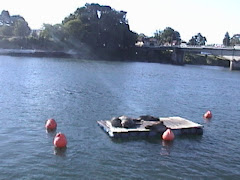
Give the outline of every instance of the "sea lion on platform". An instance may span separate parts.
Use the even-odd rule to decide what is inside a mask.
[[[167,128],[162,121],[156,123],[149,125],[148,125],[144,128],[149,129],[152,131],[156,131],[155,132],[161,133],[165,132]]]
[[[141,115],[143,116],[139,116],[139,119],[146,121],[159,121],[159,118],[153,116],[147,115]]]
[[[122,121],[121,122],[122,127],[127,128],[131,128],[135,127],[136,124],[135,123],[133,119],[129,117],[125,116],[121,116],[118,118]]]
[[[122,127],[121,120],[117,117],[113,117],[110,121],[112,126],[115,127]]]

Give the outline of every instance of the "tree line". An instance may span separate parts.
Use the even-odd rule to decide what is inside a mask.
[[[28,24],[22,16],[10,16],[9,11],[2,11],[0,18],[0,47],[16,46],[14,48],[26,48],[60,50],[76,49],[77,50],[87,47],[94,49],[127,49],[135,46],[136,41],[139,40],[145,41],[148,37],[143,34],[138,34],[130,30],[129,24],[126,18],[127,11],[117,11],[109,6],[104,6],[97,4],[87,4],[85,6],[78,8],[71,14],[63,19],[62,23],[53,25],[47,24],[43,24],[43,29],[39,32],[31,30]],[[183,42],[179,32],[170,27],[166,27],[163,31],[157,30],[152,38],[156,39],[159,45],[179,45]],[[199,33],[191,37],[191,39],[186,43],[190,45],[205,45],[208,39],[200,33]],[[240,36],[235,35],[231,39],[227,31],[222,43],[226,46],[231,46],[236,44],[240,44]]]
[[[179,45],[183,42],[186,42],[182,40],[181,41],[180,33],[177,31],[176,31],[170,27],[168,27],[163,30],[164,31],[157,30],[154,35],[154,38],[158,40],[158,45]],[[226,46],[230,46],[239,45],[240,43],[240,34],[236,34],[231,37],[230,36],[228,32],[227,31],[223,39],[223,45]],[[187,42],[186,43],[187,45],[198,46],[206,45],[207,39],[207,38],[200,33],[199,33],[195,35]],[[141,35],[142,37],[144,36],[142,35]]]

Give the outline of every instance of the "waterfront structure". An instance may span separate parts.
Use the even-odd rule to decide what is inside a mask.
[[[179,46],[153,46],[155,47],[150,46],[148,47],[142,47],[144,48],[148,48],[149,50],[151,49],[157,51],[163,51],[165,50],[172,51],[172,62],[175,64],[183,65],[184,63],[184,57],[185,53],[202,54],[210,55],[221,56],[226,57],[230,62],[230,70],[240,70],[240,49],[233,47],[217,47],[197,46],[189,46],[185,47]]]

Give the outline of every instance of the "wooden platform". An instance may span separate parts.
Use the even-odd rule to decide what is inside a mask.
[[[202,135],[203,133],[203,126],[181,117],[165,117],[163,118],[159,118],[159,121],[143,121],[143,120],[136,124],[137,125],[133,128],[112,127],[110,120],[105,120],[97,121],[98,124],[110,137],[115,138],[139,137],[151,137],[159,135],[161,135],[161,133],[153,130],[147,129],[146,128],[147,126],[159,123],[161,120],[166,127],[171,129],[175,135]]]

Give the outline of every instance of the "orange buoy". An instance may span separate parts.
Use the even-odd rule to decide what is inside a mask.
[[[163,133],[162,138],[162,139],[168,141],[172,141],[174,138],[175,137],[173,132],[169,129],[168,129]]]
[[[62,148],[66,147],[67,143],[67,140],[64,134],[60,132],[59,133],[58,132],[54,138],[54,141],[53,142],[54,146],[58,148]]]
[[[212,118],[212,114],[211,111],[207,111],[204,115],[204,118],[208,119]]]
[[[48,119],[45,124],[45,128],[48,130],[52,131],[56,129],[57,128],[57,124],[55,120],[53,119]]]

